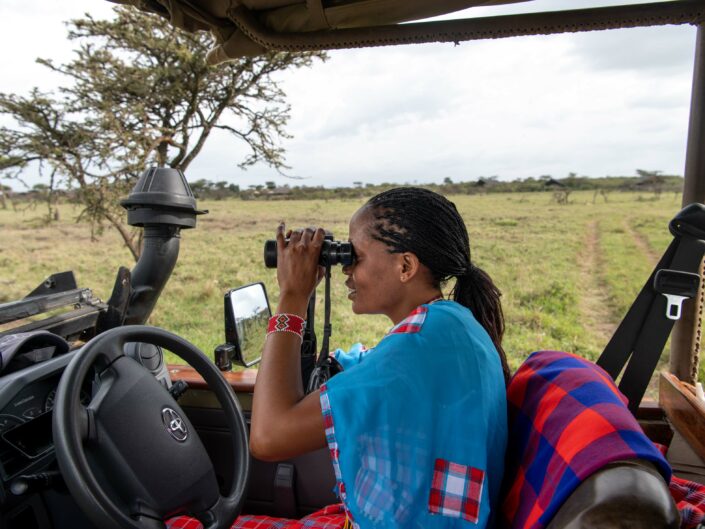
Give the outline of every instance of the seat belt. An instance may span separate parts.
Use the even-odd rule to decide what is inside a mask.
[[[662,257],[596,363],[616,380],[624,367],[624,373],[619,384],[619,390],[629,399],[629,410],[636,413],[675,322],[679,319],[683,301],[696,295],[700,280],[698,273],[705,249],[705,206],[701,204],[691,204],[685,208],[670,222],[669,227],[675,237]]]

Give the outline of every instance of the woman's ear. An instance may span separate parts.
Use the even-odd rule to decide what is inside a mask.
[[[419,258],[414,254],[409,252],[405,252],[399,255],[401,259],[400,266],[400,280],[402,283],[406,283],[416,276],[419,271],[420,263]]]

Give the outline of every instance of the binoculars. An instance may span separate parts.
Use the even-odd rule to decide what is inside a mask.
[[[324,266],[330,266],[340,264],[344,266],[353,264],[354,260],[354,251],[351,242],[334,241],[332,235],[326,235],[321,250],[319,258],[319,265]],[[264,247],[264,263],[267,268],[277,268],[277,244],[276,240],[266,240]],[[289,240],[286,240],[287,245]]]

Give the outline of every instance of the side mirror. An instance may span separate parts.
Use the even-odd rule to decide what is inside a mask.
[[[262,349],[266,335],[268,323],[271,313],[264,284],[260,282],[234,289],[226,293],[224,298],[226,347],[232,354],[228,355],[233,362],[246,367],[250,367],[260,362]]]

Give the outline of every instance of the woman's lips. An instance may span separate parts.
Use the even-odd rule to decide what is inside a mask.
[[[353,298],[356,294],[356,290],[353,288],[348,287],[348,296],[347,294],[348,299],[353,299]]]

